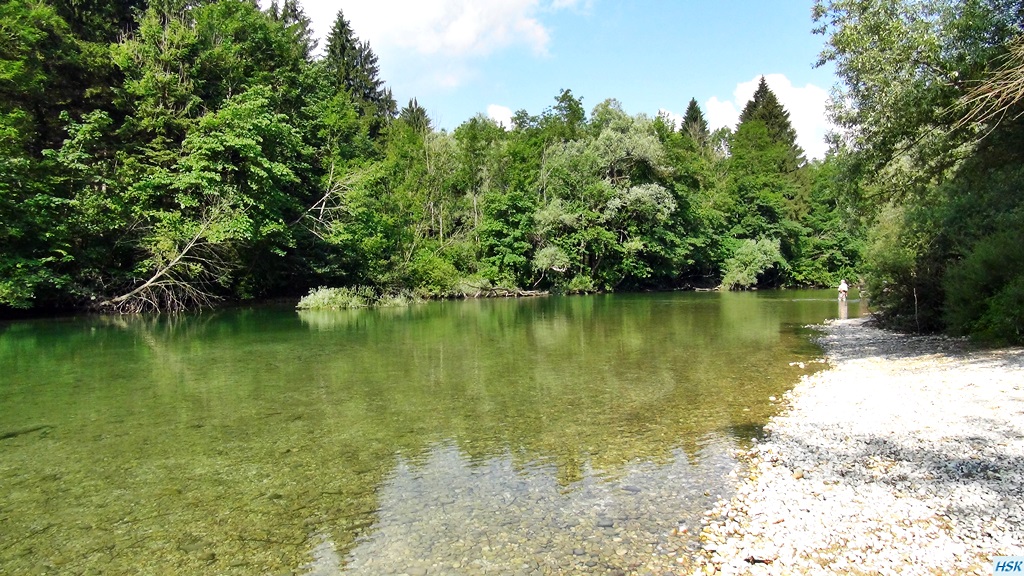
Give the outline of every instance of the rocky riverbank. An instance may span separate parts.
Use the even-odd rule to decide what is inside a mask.
[[[831,368],[806,377],[785,398],[788,408],[770,422],[767,438],[751,450],[749,474],[734,498],[719,503],[709,512],[700,536],[703,546],[694,568],[709,574],[991,574],[993,556],[1024,555],[1024,349],[977,351],[958,339],[902,335],[873,328],[864,318],[828,323],[821,337]]]

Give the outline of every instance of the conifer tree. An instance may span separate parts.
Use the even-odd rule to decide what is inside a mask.
[[[760,121],[764,123],[770,138],[773,142],[783,144],[789,148],[789,152],[785,168],[789,171],[793,171],[805,164],[804,151],[796,144],[796,133],[790,122],[790,116],[762,76],[752,98],[745,106],[739,117],[740,125],[753,121]]]
[[[380,130],[396,113],[397,107],[389,89],[385,88],[384,83],[379,77],[379,61],[368,42],[360,41],[353,30],[340,9],[328,38],[324,62],[335,88],[348,91],[362,116],[371,120],[370,132],[372,136],[378,134]]]
[[[428,133],[431,129],[431,122],[425,109],[419,105],[416,98],[411,98],[407,106],[402,109],[399,115],[400,119],[408,124],[419,133]]]
[[[335,87],[350,90],[356,66],[358,44],[358,40],[348,21],[340,9],[328,36],[324,63],[330,74]]]
[[[297,0],[287,0],[279,7],[275,0],[269,8],[269,13],[274,20],[280,22],[294,35],[297,44],[303,48],[305,59],[309,59],[319,43],[313,36],[312,22],[299,4]]]
[[[692,97],[685,112],[683,121],[680,127],[680,132],[688,136],[701,147],[705,146],[708,142],[710,134],[708,124],[696,100]]]

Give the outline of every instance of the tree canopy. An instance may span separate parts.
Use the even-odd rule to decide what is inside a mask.
[[[1,45],[3,170],[0,180],[0,208],[5,224],[0,262],[0,307],[21,308],[89,307],[116,311],[177,310],[212,305],[219,301],[301,294],[319,285],[368,286],[378,290],[412,289],[433,297],[539,289],[567,292],[715,286],[742,265],[745,276],[731,287],[829,284],[857,262],[853,252],[820,265],[813,238],[837,226],[836,191],[817,180],[822,163],[785,163],[795,143],[787,114],[766,85],[761,86],[739,128],[712,133],[696,100],[690,100],[682,126],[625,112],[616,100],[601,101],[589,111],[570,89],[560,90],[547,110],[516,113],[511,130],[477,115],[450,133],[434,130],[428,113],[414,97],[399,111],[380,73],[376,55],[339,10],[321,56],[315,56],[310,22],[296,1],[272,2],[265,10],[238,0],[97,5],[93,11],[14,0],[0,11],[3,26],[21,35]],[[769,265],[741,264],[750,242],[772,249]],[[805,198],[802,210],[790,209],[793,198]]]
[[[858,184],[850,192],[870,226],[865,264],[870,290],[885,322],[910,329],[940,329],[1018,343],[1024,339],[1024,276],[1019,265],[1019,231],[1024,220],[1024,206],[1021,195],[1024,125],[1021,121],[1021,69],[1019,50],[1024,15],[1018,3],[981,0],[931,0],[927,2],[820,0],[813,9],[819,32],[827,38],[820,60],[833,63],[844,83],[832,111],[847,153],[843,164],[847,180]]]
[[[1020,342],[1024,302],[1019,251],[1024,210],[1019,192],[1023,174],[1021,13],[1013,3],[990,0],[818,0],[812,18],[825,43],[820,62],[834,64],[841,79],[831,114],[839,129],[827,158],[807,160],[786,110],[763,76],[735,126],[712,131],[695,98],[678,126],[666,115],[629,114],[616,99],[587,105],[569,89],[561,89],[543,111],[517,110],[508,129],[479,114],[449,132],[437,128],[415,96],[400,111],[381,74],[377,56],[339,10],[321,55],[316,53],[309,20],[295,0],[259,5],[242,1],[49,3],[11,0],[0,11],[0,136],[0,312],[86,308],[113,311],[171,311],[248,299],[301,295],[318,286],[363,287],[379,292],[405,290],[438,297],[548,290],[564,293],[645,289],[835,286],[840,278],[863,279],[884,320],[910,328],[941,329]]]

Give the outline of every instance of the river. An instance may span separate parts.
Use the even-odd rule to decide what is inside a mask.
[[[433,302],[394,309],[312,312],[276,307],[225,310],[185,316],[89,317],[0,323],[0,572],[15,574],[347,574],[616,573],[688,555],[703,511],[731,491],[738,456],[780,406],[779,398],[803,375],[821,366],[807,326],[842,314],[859,315],[857,300],[843,311],[831,290],[738,293],[669,293]]]

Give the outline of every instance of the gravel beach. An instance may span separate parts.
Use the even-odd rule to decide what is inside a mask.
[[[700,536],[703,548],[691,569],[709,574],[991,574],[994,556],[1024,555],[1024,349],[978,350],[959,339],[905,335],[876,329],[865,318],[827,323],[821,340],[830,368],[807,376],[780,400],[787,407],[768,424],[766,437],[750,451],[748,475],[733,498],[718,503],[707,515]]]

